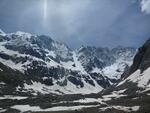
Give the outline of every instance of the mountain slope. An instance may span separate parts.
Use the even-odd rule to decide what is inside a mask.
[[[116,88],[123,87],[124,85],[128,83],[135,84],[137,88],[132,92],[137,93],[143,93],[149,90],[150,90],[150,75],[149,77],[150,69],[150,40],[147,40],[143,46],[139,48],[138,52],[137,53],[134,58],[133,63],[129,69],[124,72],[121,79],[122,79],[120,83],[116,86],[115,86]],[[126,88],[127,90],[132,88],[133,87],[126,86]]]
[[[120,82],[119,82],[116,84],[107,89],[102,91],[100,94],[101,95],[105,98],[109,99],[109,101],[107,101],[107,103],[109,107],[104,107],[100,109],[106,112],[107,112],[111,110],[112,112],[109,113],[112,113],[114,109],[115,108],[116,110],[116,106],[120,106],[125,107],[125,112],[122,108],[122,111],[124,111],[125,113],[130,112],[127,108],[133,106],[138,106],[138,107],[137,111],[133,111],[136,113],[149,113],[150,111],[150,104],[149,106],[150,100],[150,60],[150,40],[147,40],[143,46],[139,48],[137,53],[134,58],[133,63],[130,68],[125,71],[122,75]],[[118,108],[116,112],[118,112],[118,110],[121,110],[121,108],[119,108]],[[113,107],[110,107],[111,106]]]
[[[2,65],[7,67],[14,71],[13,73],[19,72],[23,77],[19,84],[14,88],[14,92],[18,93],[23,92],[30,93],[36,95],[39,93],[47,94],[48,93],[63,94],[86,93],[96,93],[108,87],[113,83],[120,79],[120,76],[131,64],[136,51],[134,48],[125,48],[121,47],[112,49],[104,48],[86,47],[82,47],[76,50],[72,50],[64,44],[57,42],[53,40],[48,36],[40,35],[40,36],[18,31],[19,32],[13,33],[5,33],[1,30],[0,37],[0,61]],[[5,71],[0,67],[1,71],[1,76],[4,76]],[[9,85],[9,82],[5,82],[3,78],[1,78],[0,81],[6,83],[5,85]]]
[[[150,109],[150,95],[150,79],[149,75],[150,71],[150,64],[149,60],[150,56],[150,43],[149,39],[137,52],[134,48],[125,48],[119,47],[112,49],[103,48],[87,47],[82,47],[74,51],[68,48],[67,46],[63,47],[61,46],[61,54],[59,54],[60,50],[60,46],[57,46],[56,45],[63,45],[59,43],[54,41],[49,37],[43,36],[49,38],[46,42],[50,39],[52,44],[50,48],[44,41],[43,47],[40,40],[38,45],[37,41],[33,44],[30,38],[24,41],[21,33],[18,44],[12,43],[12,34],[7,34],[3,33],[6,35],[1,35],[0,50],[0,108],[0,112],[9,113],[31,112],[36,113],[34,112],[44,113],[42,112],[53,113],[121,113],[149,113]],[[132,65],[132,58],[136,52],[134,59]],[[38,37],[40,36],[32,36],[38,38],[34,40],[39,40]],[[7,49],[7,45],[13,46]],[[57,48],[52,49],[54,44]],[[28,50],[35,51],[30,53]],[[16,35],[18,33],[12,33]],[[23,48],[20,51],[20,47]]]

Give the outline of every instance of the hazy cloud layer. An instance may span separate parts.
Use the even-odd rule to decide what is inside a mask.
[[[150,35],[150,15],[142,12],[149,13],[149,7],[145,4],[149,4],[149,0],[143,0],[142,2],[137,0],[47,0],[47,14],[45,17],[44,9],[44,0],[0,0],[0,28],[7,32],[14,32],[20,30],[37,34],[47,34],[51,36],[55,40],[60,41],[66,43],[73,48],[77,48],[83,45],[113,47],[120,45],[125,46],[134,46],[139,47]]]

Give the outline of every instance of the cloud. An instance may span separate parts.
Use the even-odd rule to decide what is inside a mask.
[[[14,1],[6,0],[0,0],[0,28],[4,29],[5,32],[14,32],[18,30],[28,32],[35,34],[43,34],[50,35],[54,40],[66,43],[69,47],[73,48],[77,48],[82,45],[97,46],[101,46],[114,47],[119,45],[128,46],[134,46],[138,47],[145,40],[144,37],[146,38],[150,36],[150,31],[149,33],[150,25],[149,27],[150,19],[150,15],[144,14],[140,12],[148,13],[148,6],[149,0],[107,0],[51,0],[47,0],[47,17],[44,21],[43,12],[44,0],[29,0],[19,1],[21,0],[12,0]],[[7,4],[11,4],[11,8],[9,5]]]
[[[146,14],[150,14],[150,0],[142,0],[141,3],[141,8],[142,12],[145,12]]]

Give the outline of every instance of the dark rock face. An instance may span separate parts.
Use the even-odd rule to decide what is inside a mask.
[[[139,51],[142,55],[141,54],[142,59],[141,57],[141,62],[139,68],[140,68],[142,72],[147,69],[150,65],[150,39],[143,45],[144,46],[140,48]]]
[[[108,48],[99,48],[91,47],[87,46],[89,47],[81,47],[83,48],[79,49],[78,53],[79,55],[79,59],[82,63],[82,64],[86,70],[87,72],[88,70],[88,72],[92,70],[93,67],[96,67],[101,69],[105,67],[106,66],[112,64],[110,63],[115,61],[115,60],[112,56],[111,58],[110,51]]]
[[[110,85],[109,81],[105,76],[104,78],[101,74],[95,73],[91,73],[91,77],[101,86],[104,88],[104,89],[109,87]]]
[[[145,96],[149,97],[148,94],[150,92],[149,88],[150,88],[149,84],[150,84],[149,72],[150,62],[150,39],[143,44],[143,46],[138,49],[137,53],[134,58],[133,63],[122,75],[122,79],[118,81],[118,83],[113,85],[107,89],[100,93],[105,94],[107,94],[106,95],[116,91],[121,91],[126,90],[120,94],[126,95],[126,98],[128,98],[132,100],[131,98],[133,98],[137,97],[137,100],[139,100],[141,104],[142,100],[143,102],[147,101],[143,98],[145,98]],[[148,105],[146,104],[145,104],[146,106]],[[124,100],[124,97],[123,98]]]
[[[111,49],[111,50],[107,48],[101,48],[91,47],[87,46],[89,47],[81,47],[78,51],[79,58],[78,59],[82,64],[88,73],[89,72],[94,68],[97,68],[102,69],[115,63],[119,58],[123,58],[123,60],[126,60],[134,56],[136,49],[134,48],[126,47],[128,48],[120,47]]]
[[[4,70],[2,71],[0,71],[0,82],[3,82],[8,84],[12,86],[16,86],[21,85],[22,87],[23,83],[23,80],[27,79],[26,78],[21,72],[17,71],[14,70],[6,66],[1,63],[0,62],[0,66],[1,70]]]
[[[142,70],[141,71],[141,73],[149,67],[150,67],[150,39],[148,40],[147,40],[143,46],[139,48],[137,53],[134,58],[132,66],[126,71],[125,72],[122,76],[122,78],[126,78],[138,69]]]

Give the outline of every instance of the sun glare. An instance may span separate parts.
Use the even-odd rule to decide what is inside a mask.
[[[43,17],[45,21],[47,17],[47,0],[44,0],[43,13]]]

